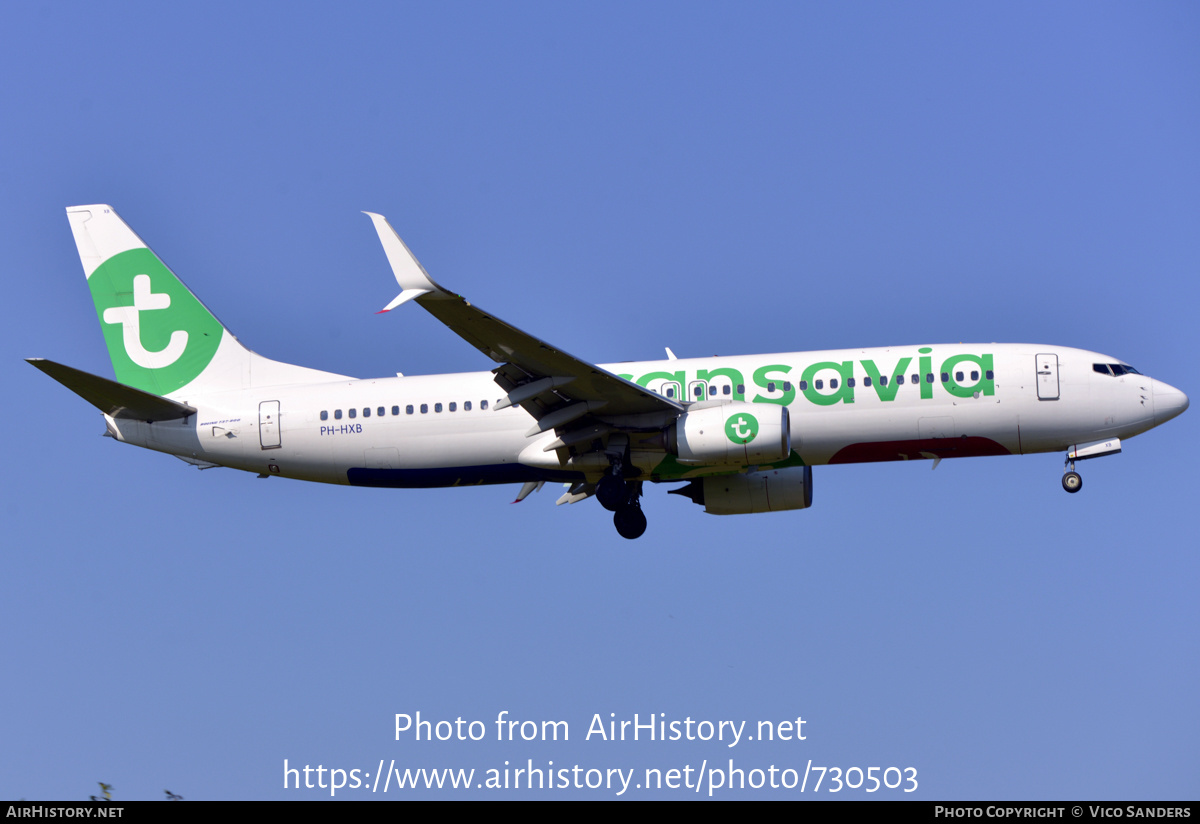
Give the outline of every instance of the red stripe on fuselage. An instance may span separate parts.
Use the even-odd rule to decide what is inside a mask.
[[[1008,455],[1012,453],[1002,445],[988,438],[976,436],[964,436],[955,438],[938,438],[889,441],[852,444],[841,449],[829,460],[830,464],[930,459],[931,455],[944,458]]]

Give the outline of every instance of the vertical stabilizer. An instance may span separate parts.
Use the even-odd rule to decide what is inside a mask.
[[[247,350],[238,341],[108,205],[69,206],[67,214],[118,382],[164,397],[185,391],[204,393],[271,385],[329,380],[342,377],[272,361]]]

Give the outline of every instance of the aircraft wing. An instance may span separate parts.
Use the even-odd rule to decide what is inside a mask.
[[[369,212],[402,293],[381,311],[387,311],[414,299],[441,322],[497,363],[496,381],[508,395],[498,406],[519,405],[539,421],[529,435],[554,429],[580,432],[595,428],[597,412],[601,421],[615,417],[646,416],[647,427],[657,418],[672,419],[684,410],[684,406],[588,362],[575,357],[491,315],[438,285],[427,273],[383,216]]]

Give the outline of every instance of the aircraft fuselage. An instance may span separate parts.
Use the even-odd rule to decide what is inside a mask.
[[[789,407],[792,454],[776,466],[944,458],[1063,451],[1073,444],[1138,435],[1182,411],[1182,393],[1141,373],[1100,374],[1095,365],[1120,363],[1107,355],[1066,347],[1012,344],[951,344],[669,360],[602,365],[607,370],[668,397],[686,398],[686,403],[736,401]],[[534,419],[518,406],[495,409],[500,394],[490,372],[340,381],[233,391],[201,397],[176,397],[198,410],[190,420],[149,423],[109,418],[110,428],[122,441],[219,465],[312,481],[390,487],[430,487],[540,480],[568,481],[599,477],[605,467],[573,463],[569,450],[546,453],[538,446],[553,440],[553,432],[526,437]],[[685,466],[634,437],[630,456],[640,478],[667,481],[731,472],[729,465]]]

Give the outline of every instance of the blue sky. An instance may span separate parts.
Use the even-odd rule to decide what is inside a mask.
[[[477,4],[211,5],[10,3],[1,27],[0,236],[14,298],[0,336],[9,433],[4,479],[0,798],[85,799],[104,780],[119,798],[327,798],[329,790],[283,790],[283,763],[375,771],[381,759],[423,768],[556,767],[666,769],[734,761],[737,768],[916,767],[919,798],[1196,798],[1200,612],[1194,523],[1195,412],[1127,443],[1121,455],[1083,464],[1084,492],[1063,494],[1059,455],[816,468],[814,507],[786,514],[717,518],[658,487],[648,492],[646,537],[624,542],[595,502],[557,508],[550,488],[512,507],[513,488],[393,491],[323,487],[223,470],[199,472],[174,459],[105,441],[96,411],[21,361],[35,355],[112,375],[63,210],[70,204],[109,202],[246,345],[269,357],[360,377],[488,369],[489,361],[415,306],[376,317],[396,288],[363,209],[385,213],[436,279],[512,323],[593,362],[687,356],[962,341],[1026,341],[1102,350],[1194,395],[1200,227],[1200,11],[1188,4]],[[607,742],[583,739],[594,714],[721,721],[806,719],[804,742]],[[394,740],[395,713],[486,722],[491,736],[480,742]],[[570,742],[495,742],[495,717],[504,710],[515,720],[567,720]],[[610,789],[432,794],[610,798]],[[718,793],[718,797],[795,797],[767,789]],[[405,798],[344,789],[338,798]]]

